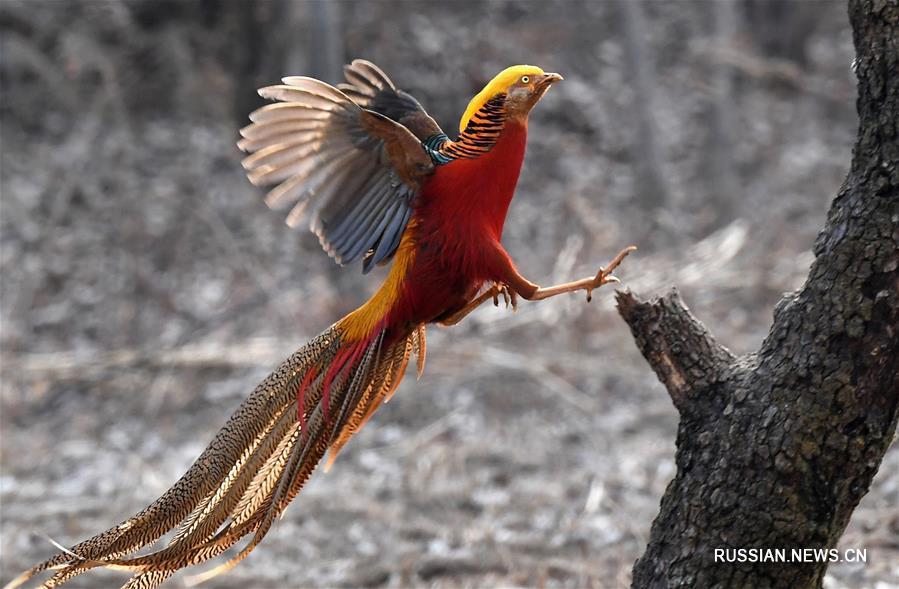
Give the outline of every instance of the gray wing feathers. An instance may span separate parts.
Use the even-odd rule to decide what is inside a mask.
[[[343,68],[347,82],[337,87],[360,106],[385,116],[403,125],[421,141],[443,132],[435,120],[430,117],[418,101],[410,94],[397,88],[379,68],[368,61],[357,59]]]
[[[396,91],[396,87],[381,69],[366,60],[357,59],[350,64],[344,67],[344,73],[348,83],[338,85],[339,89],[351,96],[356,103],[368,109],[380,91],[388,90]]]
[[[395,251],[399,244],[402,232],[402,228],[405,227],[411,214],[411,210],[407,208],[398,207],[391,212],[389,223],[380,235],[379,242],[372,246],[372,253],[364,258],[363,267],[363,271],[367,271],[374,265],[378,264],[385,259]]]

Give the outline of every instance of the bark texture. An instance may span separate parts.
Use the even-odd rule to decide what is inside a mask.
[[[680,414],[676,456],[677,474],[666,490],[646,551],[633,568],[633,587],[821,587],[827,563],[714,563],[715,548],[834,548],[893,440],[899,409],[899,169],[899,0],[850,0],[849,7],[857,58],[859,130],[849,173],[831,207],[826,225],[815,243],[815,259],[803,288],[778,302],[771,330],[758,352],[735,358],[690,314],[676,292],[645,303],[629,292],[618,293],[618,307],[640,350],[667,388]]]

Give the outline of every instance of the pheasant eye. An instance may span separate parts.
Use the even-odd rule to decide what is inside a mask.
[[[529,83],[530,79],[528,76],[524,76],[521,78],[521,82],[526,84]]]

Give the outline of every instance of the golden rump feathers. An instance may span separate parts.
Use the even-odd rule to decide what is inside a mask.
[[[522,77],[541,76],[545,73],[540,67],[525,65],[515,65],[505,69],[495,76],[478,94],[473,97],[460,121],[459,129],[460,133],[465,130],[471,118],[485,103],[498,94],[504,93],[516,82],[521,81]]]

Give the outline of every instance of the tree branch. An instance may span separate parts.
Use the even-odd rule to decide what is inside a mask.
[[[688,402],[701,398],[703,391],[720,380],[730,367],[735,358],[731,352],[717,342],[708,330],[693,316],[685,305],[676,289],[672,289],[667,295],[648,302],[641,301],[630,291],[618,292],[616,296],[619,313],[629,326],[638,348],[667,389],[675,406],[681,411],[686,411]]]

